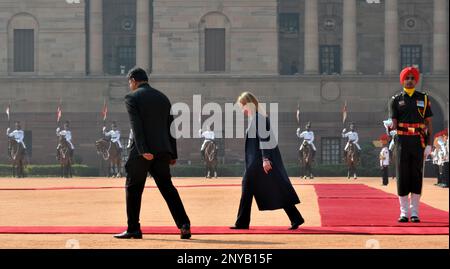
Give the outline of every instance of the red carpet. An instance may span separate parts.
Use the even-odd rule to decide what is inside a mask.
[[[419,211],[421,219],[421,223],[398,223],[397,219],[399,216],[399,204],[397,196],[362,184],[350,184],[346,185],[336,184],[316,184],[315,189],[318,197],[322,226],[327,227],[351,226],[382,227],[448,227],[449,225],[449,213],[445,211],[436,209],[421,202]]]
[[[62,187],[38,187],[16,188],[0,188],[0,191],[38,191],[59,190],[85,190],[108,189],[124,189],[124,186],[91,186],[66,186]],[[174,187],[178,188],[198,188],[221,187],[242,187],[241,183],[234,184],[208,184],[186,185],[178,185]],[[295,184],[291,184],[295,186],[312,185],[316,184]],[[144,188],[148,188],[153,189],[158,187],[155,186],[147,186]]]
[[[311,234],[365,234],[370,235],[374,234],[381,235],[445,235],[449,233],[448,227],[301,227],[297,230],[293,231],[288,230],[286,226],[251,226],[249,230],[232,230],[228,227],[220,226],[195,226],[191,228],[192,234],[204,235],[219,234]],[[125,227],[109,226],[0,226],[0,234],[112,234],[119,233],[125,230]],[[179,235],[179,230],[174,226],[153,226],[149,227],[142,227],[143,234],[156,234]]]
[[[398,199],[395,195],[361,184],[293,184],[297,185],[314,185],[317,194],[322,223],[322,227],[301,227],[294,231],[287,230],[288,226],[253,226],[248,230],[232,230],[224,226],[192,226],[192,234],[320,234],[352,234],[405,235],[449,235],[449,213],[421,203],[420,210],[422,222],[417,224],[409,223],[402,224],[397,222],[399,211]],[[113,234],[122,232],[125,228],[114,226],[0,226],[0,234]],[[173,226],[151,226],[142,228],[144,234],[179,234],[179,230]],[[0,189],[1,190],[61,190],[84,189],[101,189],[122,188],[124,187],[48,187],[46,188],[32,188]],[[194,185],[176,186],[185,188],[208,187],[240,187],[240,184],[205,184],[203,185]],[[153,185],[146,188],[155,188]]]

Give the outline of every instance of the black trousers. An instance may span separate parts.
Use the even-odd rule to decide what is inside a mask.
[[[381,170],[382,172],[382,184],[384,185],[388,185],[389,182],[388,177],[388,166],[382,166]]]
[[[399,135],[397,138],[395,150],[396,150],[396,162],[397,184],[397,191],[399,196],[405,196],[410,193],[421,194],[423,181],[423,157],[424,149],[421,144],[419,136],[407,136]]]
[[[170,158],[169,156],[156,158],[151,161],[149,161],[140,156],[128,160],[125,167],[127,173],[126,186],[126,203],[128,222],[128,231],[133,232],[140,229],[139,216],[140,216],[141,202],[142,196],[148,172],[153,177],[158,188],[166,202],[177,227],[181,228],[183,224],[190,224],[190,221],[186,213],[180,197],[171,180],[171,177],[169,164]]]
[[[251,185],[247,181],[247,185],[243,182],[241,198],[236,222],[235,221],[235,226],[244,227],[248,227],[250,224],[251,210],[253,199],[253,191]],[[296,205],[290,205],[283,208],[291,222],[291,224],[302,222],[303,218],[301,214],[295,206]]]
[[[437,169],[438,176],[437,177],[437,184],[442,184],[443,182],[443,167],[444,169],[443,165],[437,165],[438,168]]]
[[[441,184],[445,186],[448,186],[449,184],[449,162],[445,162],[442,168],[441,180]]]

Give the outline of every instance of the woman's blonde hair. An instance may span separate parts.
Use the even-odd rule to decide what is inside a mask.
[[[258,100],[254,94],[248,91],[241,93],[237,100],[237,102],[244,106],[250,103],[253,104],[253,109],[255,110],[257,110],[253,112],[257,112],[263,115],[265,115],[265,113],[261,106],[260,105]]]

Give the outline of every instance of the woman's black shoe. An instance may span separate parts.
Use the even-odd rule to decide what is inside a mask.
[[[183,239],[190,239],[191,237],[191,233],[190,226],[189,224],[185,224],[181,227],[180,232],[180,238]]]
[[[298,229],[298,227],[304,223],[304,219],[302,219],[298,222],[292,223],[290,228],[288,229],[290,230],[294,230]]]
[[[399,221],[397,222],[404,223],[408,222],[408,218],[406,217],[401,217],[397,220]]]
[[[235,229],[240,230],[238,229],[247,230],[249,229],[249,226],[233,226],[229,227],[231,229]]]

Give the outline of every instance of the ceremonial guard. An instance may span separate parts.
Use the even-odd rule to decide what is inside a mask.
[[[416,90],[415,87],[419,80],[419,70],[413,67],[408,67],[403,69],[400,75],[400,82],[403,87],[403,91],[392,97],[390,105],[390,113],[393,123],[393,129],[397,130],[395,151],[397,179],[397,188],[400,205],[400,215],[399,222],[420,222],[419,213],[419,204],[422,191],[424,159],[431,153],[431,139],[432,127],[431,118],[433,115],[431,108],[429,99],[427,94]]]

